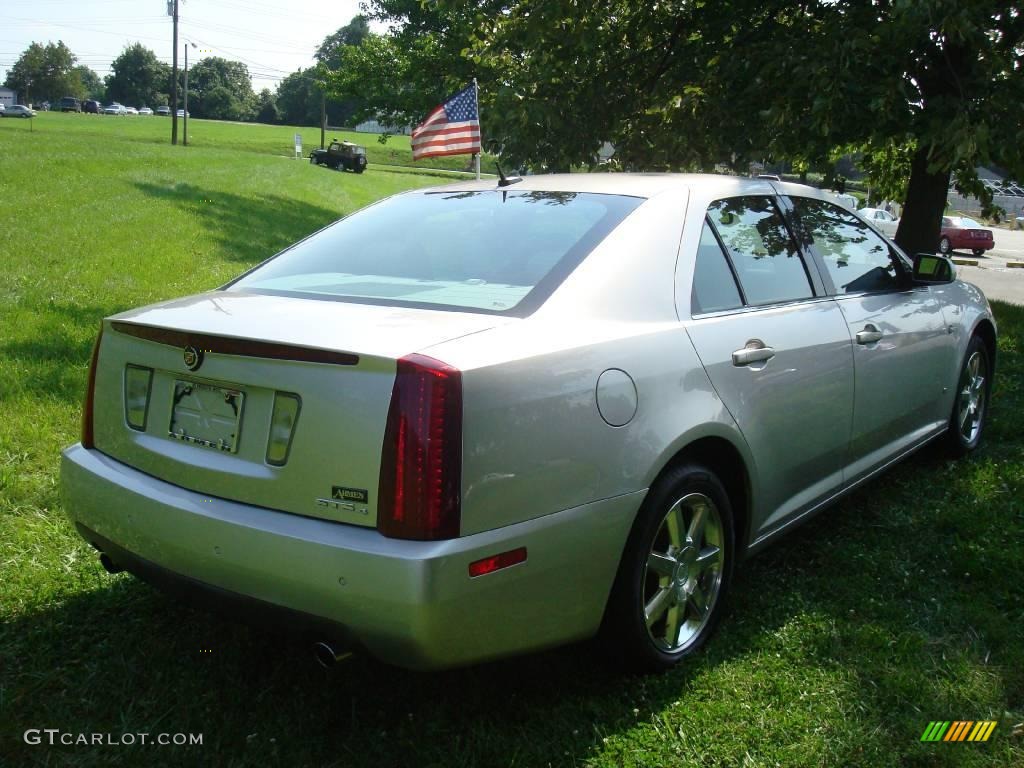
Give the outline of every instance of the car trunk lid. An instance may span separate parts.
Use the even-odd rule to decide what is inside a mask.
[[[403,355],[514,319],[478,314],[226,292],[214,292],[117,315],[105,322],[96,377],[94,423],[96,448],[128,465],[180,487],[215,497],[294,513],[369,526],[375,525],[381,451],[397,361]],[[269,450],[271,433],[278,442],[289,437],[285,461]],[[141,424],[138,402],[145,397]]]

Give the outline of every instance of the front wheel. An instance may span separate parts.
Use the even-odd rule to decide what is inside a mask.
[[[940,240],[939,249],[942,254],[947,254],[951,253],[952,249],[951,242],[948,237],[943,236]]]
[[[952,455],[961,457],[975,450],[980,444],[987,414],[988,401],[991,388],[991,364],[987,347],[979,336],[974,336],[968,346],[961,369],[947,435],[947,445]]]
[[[627,542],[606,611],[602,632],[608,651],[629,666],[644,671],[666,670],[698,650],[712,633],[722,613],[723,599],[732,575],[735,544],[732,512],[729,498],[721,482],[710,470],[698,464],[684,464],[670,470],[653,485],[639,512]]]
[[[974,249],[972,254],[976,257],[980,257],[984,256],[986,250],[982,249]]]

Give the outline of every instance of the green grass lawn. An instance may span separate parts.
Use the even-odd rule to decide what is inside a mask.
[[[325,675],[295,643],[180,606],[127,575],[109,577],[63,517],[58,491],[58,452],[78,437],[80,402],[91,344],[101,317],[118,310],[211,287],[340,215],[383,195],[439,179],[372,168],[361,177],[282,158],[291,129],[194,122],[196,138],[188,149],[159,142],[142,119],[41,115],[31,134],[26,121],[0,120],[0,199],[7,231],[0,253],[0,765],[433,766],[1024,766],[1024,739],[1010,734],[1024,718],[1024,388],[1024,308],[995,305],[1000,328],[1000,367],[985,447],[969,460],[952,463],[931,450],[922,452],[740,568],[723,625],[704,653],[667,675],[637,679],[610,670],[587,644],[445,674],[412,674],[359,658]],[[202,747],[30,746],[21,737],[26,728],[56,728],[66,733],[203,733]],[[988,744],[922,744],[919,740],[929,720],[999,720]]]
[[[41,134],[38,140],[53,139],[57,133],[92,145],[106,141],[151,144],[170,144],[171,118],[155,116],[112,116],[78,113],[40,112],[33,121],[9,118],[1,121],[7,131],[21,130]],[[312,150],[320,146],[320,128],[240,123],[189,118],[188,145],[193,148],[224,148],[287,157],[294,157],[294,134],[301,134],[303,154],[307,159]],[[398,135],[390,136],[385,144],[380,144],[379,135],[329,129],[325,134],[326,142],[336,139],[353,141],[366,147],[369,165],[394,165],[425,169],[468,170],[471,156],[436,157],[413,162],[409,136]],[[493,158],[485,153],[482,157],[482,171],[495,173]],[[179,143],[184,139],[184,120],[178,119]]]

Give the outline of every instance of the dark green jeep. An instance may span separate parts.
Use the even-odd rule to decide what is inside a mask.
[[[314,149],[310,155],[310,163],[320,165],[326,165],[337,170],[345,169],[360,173],[364,171],[367,164],[365,147],[346,141],[333,140],[326,149]]]

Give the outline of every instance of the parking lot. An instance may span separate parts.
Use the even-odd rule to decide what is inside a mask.
[[[976,259],[973,255],[963,252],[954,253],[954,257],[978,261],[978,266],[958,266],[959,277],[976,285],[983,290],[989,299],[1005,301],[1024,306],[1024,268],[1012,268],[1007,266],[1007,262],[1024,262],[1024,231],[1012,231],[994,228],[995,248],[982,257]]]

